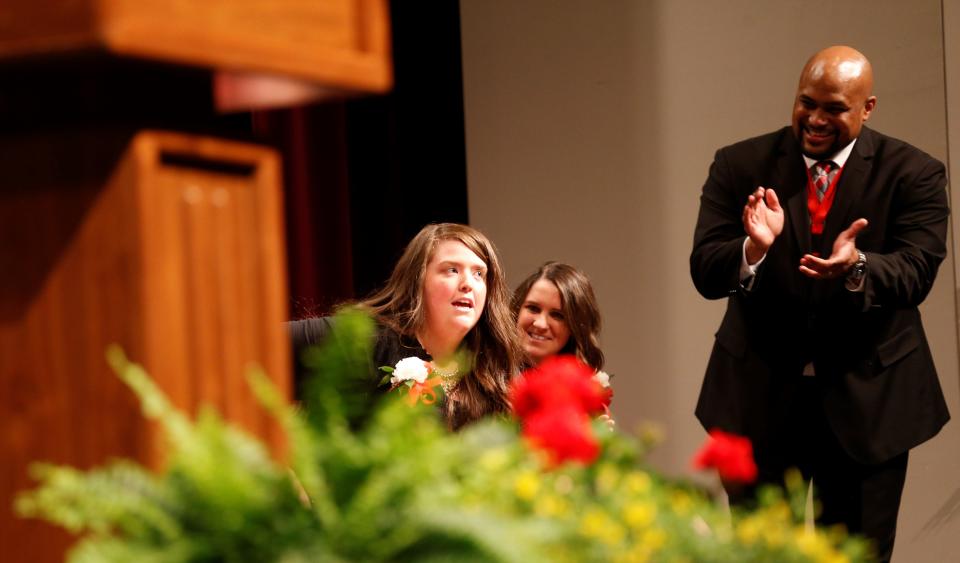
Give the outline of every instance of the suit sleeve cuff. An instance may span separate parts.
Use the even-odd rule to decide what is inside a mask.
[[[766,253],[753,265],[748,264],[746,256],[746,245],[749,238],[745,238],[741,250],[741,260],[739,276],[740,283],[743,288],[748,291],[752,289],[756,274],[758,268],[766,258]]]

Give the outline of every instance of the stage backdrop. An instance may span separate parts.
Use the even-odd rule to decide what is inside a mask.
[[[583,268],[595,282],[605,321],[603,340],[615,386],[614,414],[626,429],[647,418],[664,424],[667,440],[653,460],[671,473],[689,471],[688,459],[705,435],[692,415],[702,376],[724,306],[723,301],[707,302],[695,292],[687,270],[700,191],[714,152],[720,146],[788,124],[799,71],[808,56],[823,46],[842,42],[862,49],[874,62],[879,105],[870,122],[880,131],[904,138],[944,161],[948,160],[943,23],[940,0],[834,2],[822,0],[704,2],[692,0],[550,1],[460,0],[470,221],[493,238],[503,252],[512,285],[546,259],[564,260]],[[954,420],[938,437],[913,452],[901,515],[896,558],[905,561],[955,560],[960,534],[960,428]],[[960,416],[953,255],[949,257],[922,312],[953,417]],[[947,69],[960,63],[960,14],[947,12]],[[951,126],[959,122],[960,101],[952,94]]]

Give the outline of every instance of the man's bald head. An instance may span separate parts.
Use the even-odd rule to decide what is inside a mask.
[[[822,50],[812,56],[807,62],[802,72],[800,82],[805,80],[816,81],[829,81],[839,84],[845,84],[861,92],[865,98],[872,94],[873,82],[873,71],[870,62],[863,54],[849,46],[833,46]]]
[[[876,104],[876,97],[872,96],[873,82],[873,71],[869,60],[857,50],[847,46],[832,46],[817,52],[807,61],[800,76],[792,119],[793,129],[804,153],[814,158],[826,158],[839,151],[860,134],[863,122],[867,120]]]

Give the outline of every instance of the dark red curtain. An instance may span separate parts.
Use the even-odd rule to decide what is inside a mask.
[[[252,117],[252,126],[257,137],[266,140],[281,152],[283,160],[286,229],[291,319],[327,312],[337,303],[354,297],[353,266],[349,182],[347,171],[347,146],[345,140],[345,108],[343,102],[268,112],[255,112]]]

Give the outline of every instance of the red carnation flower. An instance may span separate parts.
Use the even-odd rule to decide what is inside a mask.
[[[522,419],[537,411],[571,405],[588,414],[595,415],[603,413],[612,395],[609,389],[604,389],[593,377],[594,371],[573,356],[555,356],[545,360],[538,366],[527,371],[520,377],[515,379],[511,386],[511,401],[515,414]]]
[[[593,370],[572,356],[556,356],[543,361],[540,365],[526,372],[511,384],[510,397],[514,412],[521,420],[523,427],[523,435],[536,447],[546,450],[550,456],[551,463],[555,465],[570,460],[590,463],[599,455],[599,446],[591,432],[590,417],[604,412],[612,394],[595,380]]]
[[[566,461],[577,461],[588,464],[594,461],[599,453],[599,447],[591,432],[590,418],[580,410],[570,404],[556,408],[542,409],[525,419],[523,425],[523,434],[533,445],[548,452],[552,465],[558,465]]]
[[[732,482],[751,483],[755,481],[757,476],[757,468],[753,458],[752,445],[749,439],[714,428],[709,434],[709,438],[693,458],[693,464],[697,469],[715,468],[723,480]]]

